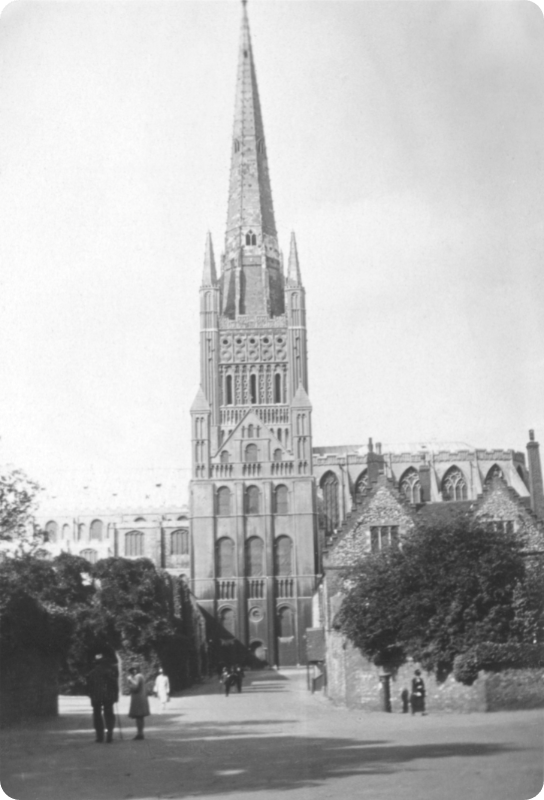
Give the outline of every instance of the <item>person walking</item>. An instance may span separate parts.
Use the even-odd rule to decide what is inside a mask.
[[[87,694],[89,695],[93,711],[93,724],[96,735],[96,743],[104,742],[104,733],[106,730],[106,743],[111,743],[113,739],[113,732],[115,725],[114,705],[118,700],[119,693],[118,688],[118,673],[116,665],[108,662],[101,653],[95,655],[93,667],[87,677]]]
[[[423,680],[421,677],[421,671],[416,668],[414,675],[415,676],[412,680],[412,690],[410,698],[412,716],[418,711],[425,715],[425,685]]]
[[[132,667],[128,669],[129,674],[127,679],[131,695],[131,699],[129,711],[129,717],[135,720],[137,729],[137,733],[134,740],[144,740],[144,727],[145,717],[150,715],[149,703],[147,696],[144,676],[137,667]]]
[[[154,693],[158,698],[161,704],[161,711],[165,711],[166,704],[169,700],[170,692],[170,688],[169,679],[161,667],[154,683]]]

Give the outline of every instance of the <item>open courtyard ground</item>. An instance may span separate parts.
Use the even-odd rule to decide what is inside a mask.
[[[305,670],[269,671],[247,673],[242,693],[224,697],[215,678],[172,699],[162,714],[157,700],[151,698],[152,716],[147,720],[145,741],[133,741],[134,725],[127,717],[128,697],[122,697],[119,707],[122,730],[116,730],[113,744],[95,744],[88,698],[61,697],[59,718],[19,726],[0,732],[0,773],[3,792],[17,800],[173,800],[192,797],[209,800],[224,796],[261,800],[323,800],[327,798],[386,800],[524,800],[538,795],[543,783],[543,711],[525,711],[464,715],[411,715],[360,712],[336,708],[323,698],[307,691]]]

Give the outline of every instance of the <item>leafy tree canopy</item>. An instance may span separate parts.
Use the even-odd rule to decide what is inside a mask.
[[[5,469],[0,472],[0,541],[9,542],[15,546],[15,551],[20,553],[35,551],[43,542],[45,538],[45,533],[37,528],[34,521],[35,499],[40,487],[21,470],[17,469]]]
[[[524,641],[530,628],[534,637],[538,637],[539,612],[534,603],[542,605],[542,592],[536,590],[537,580],[522,555],[522,545],[514,535],[477,526],[465,515],[446,523],[437,520],[419,525],[403,543],[401,549],[392,549],[368,556],[346,571],[343,577],[347,592],[336,622],[366,657],[381,665],[396,667],[411,656],[427,669],[443,676],[452,670],[455,658],[482,644]]]

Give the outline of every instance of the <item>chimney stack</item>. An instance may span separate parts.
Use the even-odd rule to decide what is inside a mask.
[[[544,488],[541,463],[539,449],[539,444],[535,439],[534,429],[529,431],[529,441],[527,445],[527,449],[529,476],[529,485],[531,501],[531,508],[537,517],[544,520]]]

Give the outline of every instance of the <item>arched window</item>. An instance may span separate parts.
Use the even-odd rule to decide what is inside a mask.
[[[280,442],[282,442],[282,430],[280,427],[277,432],[277,437]]]
[[[261,577],[264,573],[263,557],[264,549],[263,541],[258,537],[251,537],[246,543],[246,577]]]
[[[279,576],[293,575],[293,565],[292,540],[287,536],[281,536],[276,540],[274,549],[275,559],[275,574]]]
[[[467,500],[467,485],[462,472],[458,467],[451,467],[447,472],[442,482],[442,496],[444,501],[452,501]]]
[[[47,540],[52,543],[54,543],[57,541],[58,531],[58,524],[54,521],[49,521],[46,525],[45,530],[47,534]]]
[[[230,516],[231,512],[231,490],[227,487],[220,487],[217,493],[218,503],[218,516]]]
[[[226,376],[225,387],[225,399],[226,405],[233,405],[233,392],[232,383],[233,379],[231,374]]]
[[[80,541],[84,539],[85,537],[86,531],[86,527],[84,523],[80,523],[77,527],[77,540]]]
[[[495,463],[490,469],[487,474],[485,481],[485,484],[489,484],[493,481],[499,479],[504,481],[504,476],[503,472],[499,466]]]
[[[246,514],[256,514],[260,513],[260,492],[257,486],[250,486],[246,491]]]
[[[101,520],[93,520],[90,527],[90,532],[89,536],[90,540],[96,540],[101,541],[103,534],[103,524]]]
[[[66,540],[70,537],[70,525],[68,524],[64,524],[62,528],[62,538]]]
[[[233,609],[229,608],[223,608],[220,613],[220,621],[222,626],[230,633],[234,636],[235,634],[235,617]]]
[[[282,377],[280,373],[276,373],[274,377],[274,402],[279,404],[283,402],[282,393]]]
[[[125,556],[143,556],[144,552],[144,534],[140,531],[130,531],[125,536]]]
[[[253,424],[249,424],[247,430],[247,434],[248,438],[253,438],[254,436],[254,428]]]
[[[234,541],[228,537],[224,537],[217,542],[216,551],[216,573],[218,578],[229,578],[234,576]]]
[[[282,607],[278,609],[278,615],[277,619],[278,625],[278,637],[286,638],[294,636],[294,617],[293,610],[289,607]]]
[[[273,457],[274,462],[281,462],[282,460],[282,449],[278,448],[274,450]]]
[[[248,444],[245,449],[245,462],[250,463],[257,462],[257,458],[258,454],[257,447],[255,444]]]
[[[187,555],[189,552],[189,532],[185,529],[179,529],[171,533],[170,542],[170,551],[171,555]]]
[[[81,551],[79,555],[90,563],[95,564],[97,560],[97,551],[93,549],[89,548]]]
[[[250,374],[250,404],[257,404],[257,376],[254,374]]]
[[[220,463],[224,464],[228,464],[229,462],[229,452],[227,451],[222,451],[220,455]]]
[[[356,481],[355,486],[355,495],[356,499],[360,499],[364,497],[368,489],[368,471],[364,470],[359,476]]]
[[[400,491],[403,493],[409,503],[413,504],[417,504],[421,503],[421,486],[419,478],[419,473],[413,468],[409,468],[403,475],[399,484]]]
[[[325,533],[329,535],[333,533],[338,528],[339,518],[338,479],[334,473],[328,471],[322,479],[321,486],[323,497],[323,517]]]
[[[280,515],[284,515],[288,513],[288,491],[287,487],[283,485],[280,485],[275,488],[274,497],[274,510],[276,514]]]

